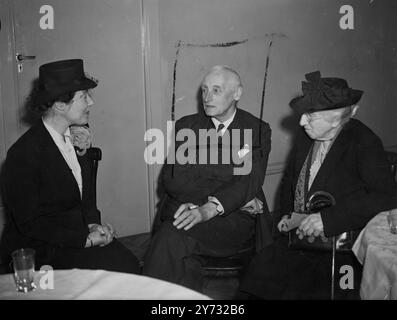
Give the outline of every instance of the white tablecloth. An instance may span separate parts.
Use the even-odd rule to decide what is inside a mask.
[[[360,290],[360,295],[362,299],[397,299],[397,235],[391,233],[389,229],[387,218],[388,212],[381,212],[370,221],[360,234],[353,247],[353,252],[363,266],[363,275]]]
[[[0,276],[0,299],[91,299],[95,300],[104,299],[130,299],[153,300],[205,300],[210,298],[202,294],[181,286],[164,281],[144,276],[98,270],[89,270],[74,269],[70,270],[54,270],[54,289],[42,289],[46,287],[40,284],[40,280],[44,273],[35,272],[35,282],[37,289],[27,293],[16,292],[14,280],[12,274],[8,274]]]

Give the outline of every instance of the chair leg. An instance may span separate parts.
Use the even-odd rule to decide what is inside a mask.
[[[332,280],[331,287],[331,300],[334,300],[335,296],[335,264],[336,246],[336,238],[334,235],[332,238],[332,271],[331,282]]]

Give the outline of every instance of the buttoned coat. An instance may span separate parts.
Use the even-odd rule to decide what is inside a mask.
[[[57,247],[84,248],[89,231],[87,225],[91,223],[100,223],[100,213],[90,194],[95,191],[89,181],[92,174],[92,167],[86,155],[77,157],[81,167],[83,186],[82,197],[72,172],[42,121],[37,124],[32,127],[9,149],[2,171],[2,193],[7,215],[7,221],[2,238],[1,247],[3,254],[8,254],[19,247],[30,247],[36,250],[36,254],[44,258],[49,258]]]
[[[227,155],[222,158],[222,148],[218,149],[218,163],[210,163],[210,143],[199,142],[200,130],[216,130],[210,117],[200,113],[184,117],[177,121],[175,131],[178,139],[178,133],[183,129],[190,129],[196,137],[195,154],[196,163],[178,163],[165,165],[163,170],[162,181],[168,199],[179,204],[190,202],[201,206],[208,201],[208,197],[212,196],[219,200],[224,209],[224,214],[208,221],[208,225],[213,224],[212,220],[221,220],[233,213],[246,214],[239,209],[255,197],[263,202],[263,213],[258,218],[256,226],[256,244],[258,250],[271,241],[271,227],[269,227],[269,211],[262,188],[266,173],[268,158],[271,147],[271,130],[269,125],[255,117],[247,111],[237,108],[235,118],[228,127],[229,141],[222,141],[223,147],[229,147]],[[238,158],[235,154],[245,148],[251,153],[245,155],[251,158],[250,170],[244,173],[242,169],[243,164],[232,160]],[[164,205],[165,210],[159,210],[163,219],[172,219],[178,206],[170,206]],[[199,164],[199,153],[204,149],[208,151],[205,163]],[[252,135],[251,142],[244,138],[244,130],[250,131]],[[176,142],[176,152],[186,141]],[[220,233],[224,232],[227,238],[227,230],[218,229],[216,232]],[[231,215],[228,219],[239,219],[239,216]],[[221,162],[229,157],[229,163]],[[243,174],[235,174],[239,168]]]
[[[327,191],[335,197],[336,205],[326,209],[321,212],[325,235],[330,236],[337,235],[346,231],[360,229],[364,227],[369,220],[379,212],[397,207],[397,185],[393,176],[381,141],[370,129],[357,119],[351,119],[343,128],[332,144],[307,194],[307,198],[316,191]],[[282,182],[281,199],[281,210],[282,214],[293,211],[295,191],[300,171],[313,142],[302,130],[298,136]]]

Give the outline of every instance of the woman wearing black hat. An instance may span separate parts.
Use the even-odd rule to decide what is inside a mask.
[[[36,266],[49,265],[56,269],[80,268],[85,269],[98,269],[134,273],[139,273],[138,259],[114,238],[114,230],[110,224],[101,225],[99,212],[90,196],[91,192],[88,180],[91,168],[86,157],[77,155],[70,140],[70,126],[87,124],[90,110],[93,103],[88,90],[96,87],[97,83],[84,75],[83,61],[79,59],[52,62],[40,66],[38,88],[34,94],[33,107],[42,114],[42,120],[28,130],[8,151],[3,170],[2,183],[2,194],[8,217],[0,246],[2,259],[10,259],[10,253],[18,248],[29,247],[36,250]]]
[[[305,75],[307,82],[302,83],[303,96],[292,100],[290,106],[301,115],[300,124],[303,128],[297,137],[281,185],[281,202],[278,231],[290,231],[290,242],[285,235],[279,233],[276,241],[271,245],[263,249],[253,260],[240,285],[241,297],[253,297],[265,299],[327,299],[331,298],[332,251],[320,251],[311,246],[317,244],[324,245],[324,250],[333,237],[349,231],[362,229],[371,218],[380,212],[397,207],[397,185],[391,173],[381,141],[368,127],[358,120],[352,119],[358,108],[357,104],[363,92],[349,88],[345,80],[338,78],[322,78],[319,71]],[[349,266],[353,268],[353,276],[357,277],[360,273],[353,252],[337,254],[337,266]],[[339,267],[334,272],[338,276],[335,282],[335,298],[357,298],[357,287],[352,290],[351,283],[343,290],[339,285]],[[315,194],[326,194],[330,200],[329,206],[308,212],[308,204]],[[297,243],[301,245],[300,249],[296,249]],[[291,239],[300,239],[292,243]]]

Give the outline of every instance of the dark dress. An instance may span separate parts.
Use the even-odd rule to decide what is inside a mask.
[[[100,223],[100,213],[91,194],[93,186],[88,183],[92,168],[87,156],[78,156],[82,174],[83,186],[82,197],[72,172],[42,121],[23,134],[9,150],[2,171],[2,196],[6,210],[7,218],[0,245],[0,251],[3,261],[9,261],[11,252],[16,249],[24,247],[33,248],[36,252],[36,269],[43,265],[49,265],[56,269],[80,268],[85,269],[101,269],[115,271],[135,273],[139,272],[138,259],[115,239],[109,245],[102,247],[84,248],[89,231],[88,224],[95,223]]]
[[[321,212],[325,235],[329,237],[351,230],[361,230],[370,219],[380,212],[397,207],[397,185],[391,173],[381,141],[371,130],[358,120],[351,119],[343,128],[333,143],[308,192],[307,197],[319,190],[327,191],[335,197],[336,205],[326,209]],[[240,285],[240,291],[258,297],[269,299],[326,299],[330,297],[331,283],[331,252],[314,252],[288,249],[287,244],[287,237],[279,234],[275,242],[262,250],[252,261]],[[313,142],[303,131],[298,136],[289,162],[283,178],[281,189],[281,212],[275,223],[284,215],[293,211],[295,190],[300,171]],[[348,290],[340,290],[339,279],[343,274],[339,274],[339,268],[345,264],[353,267],[356,283],[359,283],[360,267],[352,252],[345,254],[337,254],[336,269],[337,279],[335,284],[336,292],[336,298],[349,298],[355,296]],[[355,287],[355,293],[360,288]]]

